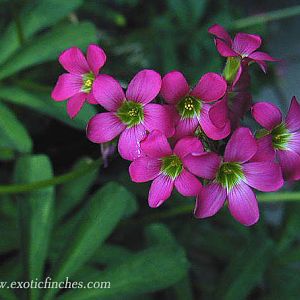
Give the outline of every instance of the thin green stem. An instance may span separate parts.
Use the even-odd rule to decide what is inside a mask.
[[[30,192],[34,190],[51,186],[59,185],[64,183],[75,179],[85,175],[86,174],[99,167],[102,163],[102,158],[97,160],[88,162],[83,166],[73,171],[71,171],[62,175],[53,177],[53,178],[46,180],[37,181],[32,183],[22,184],[0,185],[0,194],[14,194]]]
[[[237,30],[245,28],[256,25],[278,20],[295,16],[300,15],[300,5],[290,7],[286,8],[265,13],[263,13],[251,16],[234,21],[230,29]]]
[[[13,1],[11,3],[11,7],[14,21],[15,21],[17,36],[18,34],[18,38],[20,45],[23,45],[25,41],[24,34],[22,28],[22,26],[18,11],[17,5],[18,4]]]

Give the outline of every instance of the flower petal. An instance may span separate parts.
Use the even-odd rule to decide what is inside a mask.
[[[174,148],[174,155],[175,153],[178,157],[182,159],[189,154],[194,153],[203,153],[204,151],[203,145],[202,144],[200,140],[196,137],[187,137],[180,139],[176,144]]]
[[[231,45],[232,41],[230,36],[226,30],[220,25],[218,24],[213,24],[208,30],[209,33],[212,34],[218,38],[223,40],[229,45]]]
[[[169,198],[172,192],[174,185],[174,181],[168,176],[162,174],[156,178],[154,180],[151,185],[149,192],[148,202],[150,207],[155,208],[159,206],[166,200]]]
[[[153,104],[148,104],[144,106],[144,124],[147,130],[150,132],[156,129],[160,131],[168,137],[172,136],[173,135],[175,130],[174,127],[171,111],[168,109],[167,105]]]
[[[274,161],[275,157],[275,151],[273,147],[272,140],[272,136],[270,135],[268,135],[261,138],[257,139],[257,151],[255,155],[251,158],[251,162],[259,162]]]
[[[89,104],[98,104],[97,101],[96,101],[94,96],[92,92],[91,92],[87,94],[87,100]]]
[[[194,136],[195,131],[198,126],[199,126],[199,122],[197,118],[196,117],[194,118],[189,118],[181,119],[179,120],[175,129],[175,138],[176,140],[186,136]]]
[[[247,56],[251,54],[253,52],[260,47],[262,40],[260,36],[252,34],[242,33],[237,33],[235,37],[233,43],[233,49],[238,53],[243,56]]]
[[[291,101],[291,102],[288,113],[286,119],[286,124],[288,129],[293,132],[296,131],[300,129],[300,105],[297,100],[295,96],[294,96]]]
[[[60,64],[62,65],[64,69],[71,73],[80,75],[91,72],[88,64],[82,52],[79,48],[75,47],[73,47],[66,50],[60,55],[59,60]]]
[[[147,156],[155,158],[161,158],[172,154],[172,151],[167,139],[166,136],[159,131],[158,130],[154,130],[142,141],[141,146],[142,150]]]
[[[81,92],[81,88],[83,84],[82,77],[77,75],[71,74],[64,74],[60,75],[56,84],[51,94],[51,97],[56,101],[62,101],[67,99],[71,97],[80,92]]]
[[[220,55],[224,57],[234,57],[238,56],[238,53],[237,53],[232,49],[230,45],[222,40],[217,38],[215,41],[216,47]]]
[[[87,136],[89,140],[95,143],[104,143],[110,141],[120,134],[126,127],[125,126],[114,113],[108,112],[104,112],[106,113],[100,113],[91,118],[87,126]]]
[[[92,92],[97,102],[105,108],[106,110],[111,111],[117,111],[117,110],[125,99],[125,96],[121,86],[117,80],[116,80],[112,77],[108,75],[100,74],[96,79],[93,84]]]
[[[293,151],[287,150],[285,151],[278,151],[278,157],[280,165],[282,169],[283,175],[285,180],[299,180],[300,178],[300,155]]]
[[[268,54],[264,52],[257,51],[252,53],[248,56],[248,57],[254,60],[263,61],[270,61],[275,62],[279,60],[274,58]]]
[[[183,170],[179,176],[175,179],[175,186],[178,192],[184,196],[194,196],[198,195],[202,187],[202,185],[198,179],[193,175],[189,172],[185,170]]]
[[[197,218],[205,218],[210,217],[216,214],[222,207],[223,206],[226,199],[226,191],[222,186],[217,183],[211,183],[211,184],[204,186],[201,190],[197,198],[195,209],[194,213]]]
[[[209,117],[211,121],[214,125],[215,126],[219,128],[223,128],[229,120],[229,116],[227,103],[227,99],[225,96],[224,98],[213,105],[211,107],[209,110]]]
[[[201,99],[202,100],[206,102],[211,102],[219,99],[223,97],[227,89],[227,84],[224,78],[220,75],[216,73],[210,72],[203,75],[197,84],[194,88],[191,93],[191,95]]]
[[[255,195],[251,188],[246,184],[244,182],[240,182],[240,183],[236,185],[232,188],[228,194],[228,203],[229,209],[232,215],[237,221],[246,226],[250,226],[254,224],[258,221],[259,217],[259,210],[257,200]]]
[[[77,94],[76,94],[69,99],[67,103],[67,112],[70,117],[70,118],[74,118],[78,113],[82,107],[85,101],[87,95],[84,93],[79,93]]]
[[[146,182],[152,180],[157,177],[160,173],[161,166],[162,162],[158,159],[147,157],[139,157],[130,164],[129,171],[131,179],[134,182]]]
[[[127,89],[126,96],[127,99],[133,101],[141,103],[146,104],[153,100],[158,94],[161,88],[161,75],[156,72],[152,70],[142,70],[136,74],[129,84]]]
[[[191,173],[205,179],[213,179],[215,178],[221,162],[221,157],[216,154],[217,153],[209,152],[204,152],[206,153],[198,154],[199,155],[192,154],[187,156],[183,159],[183,163],[184,167],[188,169]]]
[[[238,162],[243,163],[249,160],[254,156],[257,151],[257,146],[258,148],[256,141],[251,132],[249,128],[241,127],[235,130],[235,131],[232,135],[225,149],[224,160],[227,162]]]
[[[98,75],[100,68],[102,68],[106,61],[106,55],[103,49],[97,45],[93,44],[90,44],[87,50],[87,61],[89,65],[90,68],[95,75]]]
[[[247,163],[242,165],[243,172],[245,176],[245,182],[252,187],[260,191],[267,192],[275,191],[279,189],[283,186],[284,182],[282,176],[280,165],[274,162],[269,161],[267,162],[253,162]]]
[[[128,160],[132,161],[142,155],[140,143],[146,136],[147,135],[145,127],[141,124],[135,126],[128,128],[125,129],[120,136],[120,137],[118,145],[118,150],[122,158]]]
[[[271,130],[275,127],[280,124],[282,120],[282,116],[281,112],[278,108],[278,107],[271,103],[265,102],[260,102],[255,104],[254,104],[252,108],[252,115],[255,120],[263,127],[269,130]]]
[[[183,97],[187,95],[189,91],[189,87],[187,82],[185,78],[181,72],[177,71],[173,71],[168,73],[163,77],[162,81],[161,92],[160,90],[161,95],[165,100],[167,103],[172,104],[177,104]]]
[[[291,137],[289,141],[287,146],[288,148],[289,149],[299,154],[300,156],[300,131],[296,132],[292,132],[291,134]]]

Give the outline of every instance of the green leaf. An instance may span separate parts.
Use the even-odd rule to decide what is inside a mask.
[[[30,137],[26,129],[11,110],[6,106],[0,102],[0,147],[12,149],[22,153],[26,153],[31,152],[32,148],[32,142]]]
[[[0,291],[0,296],[2,300],[18,300],[17,296],[16,295],[13,291],[13,290],[8,289],[4,288],[1,288]]]
[[[60,281],[70,276],[80,268],[83,264],[87,262],[94,253],[111,233],[122,217],[126,209],[128,202],[132,196],[126,189],[117,183],[112,182],[107,184],[96,193],[87,204],[83,217],[80,220],[73,233],[70,237],[65,249],[64,249],[55,265],[53,272],[52,280]],[[50,289],[44,299],[50,299],[58,291],[54,289]]]
[[[0,222],[1,233],[0,246],[0,254],[4,254],[10,251],[15,250],[18,248],[18,233],[16,229],[16,227],[15,220],[12,219],[1,215]],[[2,198],[1,201],[3,200]]]
[[[31,1],[24,9],[21,13],[19,17],[23,35],[26,41],[37,32],[43,29],[53,25],[58,21],[74,10],[81,5],[83,1],[81,0],[64,1],[60,0],[41,0],[37,1]],[[20,43],[19,43],[15,21],[13,21],[8,27],[6,31],[1,38],[0,49],[1,56],[0,57],[0,65],[16,50],[20,47]]]
[[[69,125],[75,128],[85,130],[87,122],[92,116],[96,114],[96,109],[93,105],[85,104],[77,116],[72,121],[69,117],[66,112],[65,102],[56,102],[51,99],[50,94],[50,88],[48,93],[33,93],[17,87],[0,87],[0,98],[8,102],[26,107],[43,114],[52,117]]]
[[[148,246],[161,245],[161,246],[166,244],[169,245],[178,245],[177,242],[172,234],[165,224],[158,223],[154,223],[146,227],[145,231],[147,243]]]
[[[29,67],[33,66],[53,60],[55,60],[62,51],[69,47],[76,45],[79,47],[85,48],[90,43],[96,41],[96,30],[93,24],[86,22],[75,24],[65,24],[57,26],[50,31],[32,40],[27,43],[0,68],[0,79],[3,79]]]
[[[48,187],[37,190],[18,197],[21,241],[21,249],[25,275],[26,280],[34,280],[37,278],[41,281],[44,271],[44,267],[47,254],[50,232],[52,227],[53,221],[54,195],[54,187]],[[40,180],[52,178],[53,174],[50,160],[45,155],[36,155],[34,156],[26,156],[22,157],[17,161],[15,169],[15,178],[17,183],[28,183]],[[37,299],[40,291],[39,289],[27,289],[31,299]]]

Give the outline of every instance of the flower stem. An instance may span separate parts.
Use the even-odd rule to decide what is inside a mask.
[[[18,11],[17,5],[18,4],[13,1],[11,2],[11,6],[14,22],[15,22],[16,30],[20,46],[21,45],[23,45],[25,41],[24,35],[23,33],[22,26]]]

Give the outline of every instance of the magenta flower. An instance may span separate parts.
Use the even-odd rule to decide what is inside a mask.
[[[195,213],[196,217],[200,218],[204,218],[212,216],[220,210],[227,198],[228,202],[228,207],[233,217],[239,222],[247,226],[249,226],[257,222],[259,218],[259,211],[256,197],[251,187],[261,191],[268,192],[277,190],[282,187],[283,181],[280,166],[274,162],[270,161],[252,162],[251,159],[257,151],[258,147],[256,141],[251,132],[248,128],[240,127],[232,135],[225,149],[224,158],[223,158],[211,152],[209,159],[196,154],[189,155],[185,160],[185,165],[188,170],[198,176],[210,180],[210,183],[202,188],[197,198]]]
[[[86,100],[92,104],[96,104],[95,100],[91,91],[95,77],[98,75],[99,71],[106,62],[106,55],[101,47],[91,44],[87,50],[87,58],[85,58],[81,50],[77,47],[73,47],[64,51],[59,58],[59,62],[68,73],[60,75],[51,95],[55,101],[61,101],[68,100],[67,105],[67,111],[70,117],[73,118],[77,115]]]
[[[266,61],[278,61],[265,52],[255,51],[261,46],[262,40],[260,36],[253,34],[241,33],[237,33],[233,40],[231,38],[227,31],[221,26],[216,24],[209,28],[208,32],[215,36],[215,43],[218,51],[222,56],[227,57],[238,57],[249,62],[252,61],[256,62],[261,68],[265,73],[267,66]]]
[[[99,75],[95,81],[93,87],[93,93],[97,102],[105,108],[108,112],[100,113],[94,116],[89,122],[87,128],[87,135],[88,139],[95,143],[104,143],[112,140],[121,133],[118,145],[119,154],[125,159],[132,160],[141,155],[140,142],[145,138],[147,133],[155,129],[159,129],[169,138],[174,132],[173,120],[169,111],[165,105],[155,104],[149,104],[159,93],[161,86],[161,78],[159,74],[152,70],[143,70],[136,74],[129,84],[125,95],[120,84],[113,77],[106,75]]]
[[[187,156],[192,153],[203,153],[203,147],[199,139],[195,137],[185,137],[177,142],[173,151],[171,148],[165,136],[159,130],[153,130],[141,144],[142,149],[145,156],[137,158],[136,160],[132,162],[129,168],[129,171],[132,181],[137,182],[145,182],[153,180],[150,188],[148,201],[150,207],[155,208],[159,206],[170,197],[170,196],[175,185],[178,192],[184,196],[196,196],[200,191],[202,186],[200,182],[193,174],[186,170],[184,161]]]
[[[227,83],[221,75],[214,73],[208,73],[203,75],[195,87],[191,91],[186,80],[181,72],[177,71],[172,71],[165,75],[162,80],[161,94],[167,103],[173,106],[174,110],[174,119],[176,119],[176,131],[175,136],[177,139],[188,135],[193,135],[199,126],[210,139],[219,140],[225,138],[230,134],[230,122],[228,118],[228,114],[226,100],[219,101],[213,106],[212,106],[208,103],[221,99],[225,94],[227,87]],[[209,112],[212,107],[213,107],[214,113],[210,116]]]
[[[283,120],[281,111],[272,103],[262,102],[255,104],[252,108],[252,115],[257,122],[265,129],[262,133],[263,136],[259,140],[262,149],[259,154],[254,158],[257,160],[268,158],[273,160],[275,155],[281,166],[284,177],[287,180],[300,180],[300,105],[294,96],[291,101],[290,107],[285,120]]]

